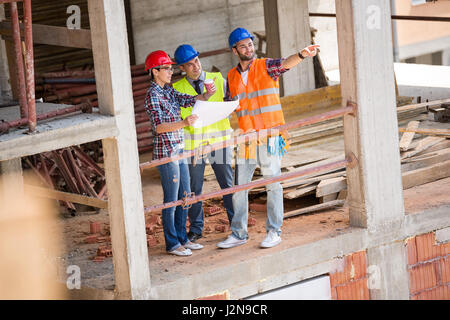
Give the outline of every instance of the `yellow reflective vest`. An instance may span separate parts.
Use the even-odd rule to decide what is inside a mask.
[[[192,150],[201,145],[212,144],[227,140],[231,138],[232,129],[228,118],[226,118],[217,122],[207,126],[199,128],[195,128],[191,126],[184,127],[185,145],[185,150]],[[214,102],[223,102],[224,93],[223,78],[220,72],[214,73],[206,72],[206,79],[212,79],[216,78],[215,83],[217,89],[216,93],[207,101]],[[174,83],[173,88],[182,93],[188,94],[193,96],[197,95],[195,90],[185,77],[184,78]],[[184,119],[192,113],[192,107],[181,108],[181,118]],[[205,87],[202,91],[205,92]]]

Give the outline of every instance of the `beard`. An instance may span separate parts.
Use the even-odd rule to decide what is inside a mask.
[[[253,60],[255,56],[255,52],[252,53],[250,57],[246,56],[242,54],[238,51],[238,54],[241,61],[249,61]]]

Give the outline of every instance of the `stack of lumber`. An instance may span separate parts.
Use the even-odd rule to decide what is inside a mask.
[[[426,120],[427,103],[402,106],[398,108],[399,125],[406,124],[405,128],[399,127],[399,149],[401,165],[403,189],[409,188],[438,180],[450,176],[450,124],[442,123]],[[347,186],[345,166],[330,171],[317,173],[291,180],[282,182],[284,198],[290,200],[312,195],[318,198],[320,204],[292,211],[286,213],[285,217],[294,216],[344,204]],[[344,151],[343,138],[339,140],[288,152],[282,161],[282,172],[290,172],[319,166],[344,159]],[[265,188],[261,187],[249,191],[254,197],[265,196]],[[254,179],[262,178],[256,173]]]

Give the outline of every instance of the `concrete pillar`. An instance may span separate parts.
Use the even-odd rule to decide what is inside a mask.
[[[102,139],[103,146],[106,176],[108,200],[108,207],[110,218],[116,294],[119,298],[146,299],[150,298],[150,277],[146,239],[144,210],[135,125],[127,33],[123,0],[89,0],[88,5],[99,106],[101,113],[115,116],[119,133],[116,138]]]
[[[308,0],[264,0],[265,27],[267,42],[267,56],[271,58],[285,58],[299,51],[311,43],[311,37],[309,19]],[[280,85],[280,96],[286,96],[293,95],[309,91],[315,89],[313,59],[304,59],[300,64],[284,74],[281,78]]]
[[[350,211],[350,222],[352,226],[367,228],[370,241],[369,246],[374,254],[369,254],[369,265],[377,265],[386,282],[382,282],[378,294],[373,297],[379,299],[387,299],[394,296],[398,299],[405,298],[405,290],[397,290],[388,282],[401,274],[405,279],[406,267],[402,258],[388,256],[382,252],[391,252],[396,255],[401,253],[398,247],[390,243],[403,229],[404,214],[403,195],[401,176],[393,62],[392,35],[389,0],[336,0],[336,7],[342,102],[345,106],[348,100],[357,103],[357,111],[355,115],[345,115],[344,122],[345,151],[347,155],[353,154],[357,160],[357,166],[347,168],[348,200]],[[392,266],[382,259],[401,260],[404,264]],[[386,246],[386,250],[379,247]]]

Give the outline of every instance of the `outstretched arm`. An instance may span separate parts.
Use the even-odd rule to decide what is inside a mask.
[[[321,46],[319,45],[310,45],[301,50],[299,53],[296,53],[283,60],[282,64],[282,68],[289,69],[295,66],[300,63],[300,62],[304,59],[300,57],[300,55],[304,57],[304,58],[308,57],[312,57],[316,55],[319,47]]]

